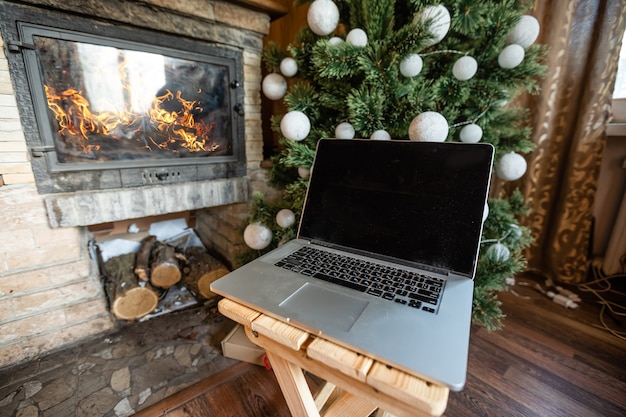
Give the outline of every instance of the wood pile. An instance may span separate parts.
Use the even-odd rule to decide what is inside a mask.
[[[230,271],[217,257],[209,253],[204,247],[190,246],[185,248],[158,241],[155,236],[150,235],[143,239],[138,252],[125,254],[113,257],[103,263],[102,268],[104,279],[104,286],[109,302],[110,309],[117,319],[126,320],[134,320],[145,316],[155,310],[159,302],[159,295],[174,285],[184,286],[199,299],[206,300],[216,296],[210,289],[210,284]]]

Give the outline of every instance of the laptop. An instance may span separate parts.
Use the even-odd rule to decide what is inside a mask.
[[[490,180],[494,149],[492,145],[483,143],[432,142],[322,139],[318,144],[296,238],[226,275],[212,284],[212,291],[266,314],[432,382],[459,391],[463,389],[466,379],[474,277]]]

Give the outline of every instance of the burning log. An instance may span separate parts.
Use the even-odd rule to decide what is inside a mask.
[[[183,284],[190,290],[198,296],[207,299],[217,296],[210,289],[210,284],[214,281],[230,272],[224,265],[224,264],[207,252],[203,247],[192,247],[185,249],[185,256],[187,260],[185,267],[183,269]]]
[[[151,252],[154,245],[156,241],[156,236],[150,235],[145,238],[141,241],[141,245],[139,250],[136,256],[134,273],[143,281],[148,281],[149,277],[149,264]]]
[[[105,291],[107,295],[111,312],[115,315],[117,319],[128,320],[132,320],[140,318],[148,314],[154,310],[158,303],[158,296],[156,291],[147,283],[139,281],[133,270],[133,266],[136,254],[130,253],[111,258],[104,263],[105,281]]]
[[[165,243],[160,242],[156,242],[153,247],[151,254],[150,281],[152,285],[167,289],[181,280],[181,273],[178,260],[178,256],[174,247]]]

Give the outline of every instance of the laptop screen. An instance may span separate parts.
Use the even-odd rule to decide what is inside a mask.
[[[300,237],[372,254],[376,254],[474,277],[482,225],[482,218],[488,191],[494,149],[490,144],[440,143],[428,142],[324,139],[319,141],[299,231]]]

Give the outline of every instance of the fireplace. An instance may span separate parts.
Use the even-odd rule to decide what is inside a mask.
[[[245,173],[242,51],[232,48],[139,28],[105,25],[91,19],[48,11],[44,14],[27,7],[7,4],[3,7],[2,28],[8,51],[7,57],[16,77],[17,94],[22,109],[33,109],[33,114],[24,115],[33,125],[27,136],[39,192],[46,193],[98,190],[242,177]]]

